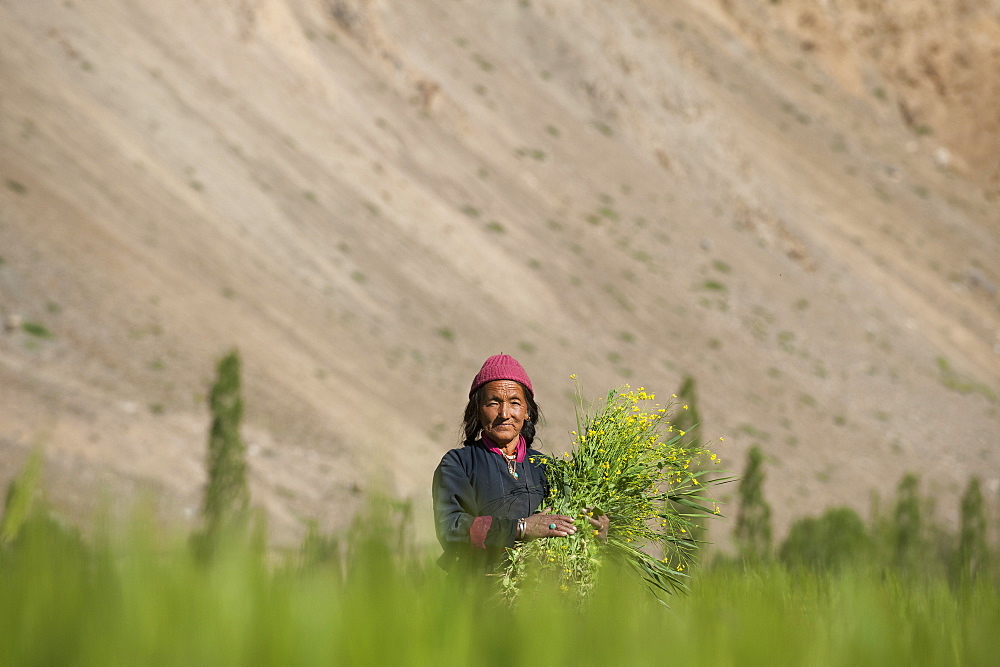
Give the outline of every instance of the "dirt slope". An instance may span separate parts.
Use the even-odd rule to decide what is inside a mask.
[[[572,424],[570,373],[579,374],[590,397],[626,380],[669,396],[687,372],[697,377],[706,432],[727,464],[740,467],[747,448],[759,443],[773,459],[768,490],[778,524],[835,503],[866,510],[873,489],[886,494],[905,470],[920,472],[947,512],[970,474],[980,474],[994,495],[1000,487],[1000,294],[1000,213],[996,198],[996,108],[969,96],[927,94],[926,71],[909,90],[899,69],[911,66],[910,31],[883,37],[851,2],[806,21],[796,5],[576,1],[395,3],[358,0],[277,0],[161,3],[95,0],[88,2],[0,2],[0,313],[8,325],[0,336],[0,484],[15,474],[33,446],[45,451],[48,493],[65,514],[81,519],[105,504],[125,508],[135,497],[152,497],[167,520],[190,523],[197,518],[208,416],[204,404],[216,359],[235,345],[243,355],[252,496],[267,511],[276,541],[296,540],[307,520],[341,527],[367,492],[380,489],[411,499],[426,518],[430,474],[443,452],[454,444],[468,382],[486,355],[512,352],[528,367],[547,417],[546,446],[561,452]],[[958,40],[989,55],[1000,18],[984,4],[947,21],[923,19],[921,42]],[[995,93],[997,69],[968,56],[961,89],[980,84]]]

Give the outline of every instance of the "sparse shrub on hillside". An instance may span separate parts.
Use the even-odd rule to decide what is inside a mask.
[[[975,380],[961,374],[954,370],[946,358],[942,357],[937,357],[936,362],[939,373],[939,379],[943,386],[949,389],[963,394],[972,393],[979,393],[992,402],[996,401],[997,397],[994,391],[988,386]]]
[[[598,120],[594,120],[596,121],[592,121],[592,126],[596,129],[602,134],[610,138],[614,133],[613,129],[610,126],[603,122]]]
[[[471,56],[474,62],[485,72],[492,72],[494,68],[493,64],[481,55],[477,53],[473,53]]]
[[[40,323],[33,321],[26,321],[22,323],[21,327],[24,332],[34,337],[42,339],[50,339],[54,337],[50,330]]]
[[[790,353],[794,353],[795,349],[793,344],[795,340],[795,334],[790,331],[782,331],[777,334],[777,342],[781,350]]]
[[[521,158],[526,157],[530,157],[538,161],[544,161],[546,158],[546,153],[539,149],[534,149],[525,147],[515,149],[514,153],[516,157]]]

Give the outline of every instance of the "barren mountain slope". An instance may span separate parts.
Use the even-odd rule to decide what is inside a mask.
[[[546,414],[545,447],[559,452],[568,444],[573,372],[591,398],[626,380],[669,396],[687,372],[697,378],[706,438],[734,469],[755,442],[772,457],[768,492],[779,524],[834,503],[866,510],[872,489],[884,492],[907,470],[921,472],[948,509],[970,473],[980,474],[994,493],[1000,485],[997,398],[1000,374],[1000,214],[980,182],[940,160],[948,132],[917,133],[883,99],[847,84],[819,54],[762,47],[781,31],[765,20],[752,32],[723,8],[694,3],[541,1],[407,3],[297,0],[156,3],[97,0],[86,3],[0,3],[0,312],[11,325],[0,337],[0,484],[14,475],[34,445],[44,448],[49,495],[70,516],[85,517],[105,498],[119,507],[150,489],[168,519],[193,521],[197,516],[208,417],[204,401],[216,358],[235,345],[243,355],[252,496],[268,513],[276,541],[295,540],[308,519],[341,527],[367,492],[380,488],[413,500],[421,518],[429,512],[429,477],[441,454],[454,443],[469,381],[486,355],[505,350],[526,364]],[[986,113],[961,115],[962,123],[991,127]],[[950,149],[972,165],[978,154]]]
[[[817,3],[798,0],[779,2],[719,0],[711,5],[719,18],[772,58],[806,58],[835,80],[841,88],[859,97],[876,96],[914,132],[936,136],[947,152],[940,154],[952,167],[996,194],[1000,194],[1000,8],[994,0],[912,0],[901,4],[851,0]]]

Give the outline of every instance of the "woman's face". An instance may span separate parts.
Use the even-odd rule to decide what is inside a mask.
[[[523,388],[519,383],[509,380],[497,380],[485,384],[482,389],[478,410],[479,418],[484,434],[498,446],[504,448],[517,441],[524,423],[528,416],[528,405]]]

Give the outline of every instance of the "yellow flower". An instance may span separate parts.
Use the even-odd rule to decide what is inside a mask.
[[[575,374],[571,374],[569,377],[574,380],[577,379],[577,375]]]

